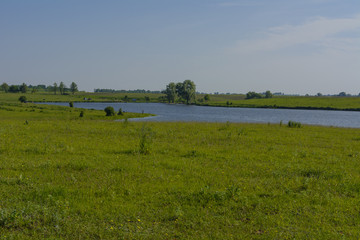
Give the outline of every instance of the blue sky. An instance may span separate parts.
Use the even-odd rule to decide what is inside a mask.
[[[244,93],[251,91],[267,91],[306,94],[331,94],[343,91],[353,94],[360,93],[360,0],[234,0],[230,1],[212,0],[105,0],[51,0],[0,0],[0,82],[11,84],[51,84],[62,81],[69,86],[72,81],[76,82],[81,90],[91,91],[96,88],[161,90],[170,82],[178,82],[189,78],[196,83],[198,92],[221,92]]]

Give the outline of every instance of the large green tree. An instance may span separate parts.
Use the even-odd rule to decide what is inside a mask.
[[[176,84],[173,82],[169,83],[166,87],[166,89],[162,92],[167,95],[166,96],[166,97],[169,103],[174,103],[176,99],[177,93],[176,88]]]
[[[183,98],[186,102],[186,104],[189,104],[195,101],[196,90],[196,86],[194,82],[190,80],[186,80],[181,84],[183,85],[182,90],[182,96]]]
[[[53,84],[53,89],[55,96],[57,93],[58,86],[56,82]]]
[[[73,94],[78,91],[78,88],[76,83],[74,82],[72,82],[70,86],[70,90],[72,93]]]
[[[20,91],[23,93],[27,93],[28,89],[27,85],[24,83],[20,86]]]
[[[63,95],[65,93],[65,89],[66,87],[64,83],[62,82],[60,82],[59,87],[60,94]]]
[[[7,83],[3,83],[1,86],[1,88],[6,94],[9,90],[9,85]]]

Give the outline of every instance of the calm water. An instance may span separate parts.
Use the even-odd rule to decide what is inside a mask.
[[[196,106],[190,105],[174,105],[159,103],[74,103],[74,107],[81,108],[102,110],[108,106],[113,106],[116,112],[121,108],[125,111],[129,112],[148,113],[156,114],[158,116],[139,119],[133,119],[130,121],[187,121],[210,122],[238,122],[261,123],[278,123],[281,121],[286,124],[289,120],[297,121],[306,124],[331,126],[350,127],[360,128],[360,112],[342,111],[308,110],[274,109],[244,108],[209,107]],[[47,103],[47,104],[68,106],[68,103]]]

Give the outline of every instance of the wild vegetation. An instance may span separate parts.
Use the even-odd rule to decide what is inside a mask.
[[[104,111],[87,110],[65,107],[20,103],[16,98],[14,102],[0,102],[0,235],[2,239],[216,239],[360,239],[360,166],[360,129],[307,126],[296,128],[278,124],[187,123],[149,123],[133,122],[125,117],[135,116],[128,113],[106,117]],[[125,121],[112,121],[119,118]],[[81,118],[81,110],[85,113]]]

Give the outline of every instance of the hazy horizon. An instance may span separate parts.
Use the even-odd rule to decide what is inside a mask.
[[[162,90],[170,82],[181,82],[188,78],[196,83],[198,92],[245,93],[249,91],[263,92],[267,90],[289,94],[337,94],[341,92],[357,95],[360,91],[360,0],[311,0],[295,1],[275,0],[271,1],[259,0],[244,0],[222,1],[218,0],[180,1],[153,0],[119,1],[111,0],[107,1],[83,0],[74,1],[18,0],[6,0],[0,2],[0,83],[17,84],[25,83],[35,85],[42,84],[49,85],[63,81],[68,87],[71,82],[76,82],[80,90],[92,91],[97,88],[110,89],[131,89]]]

